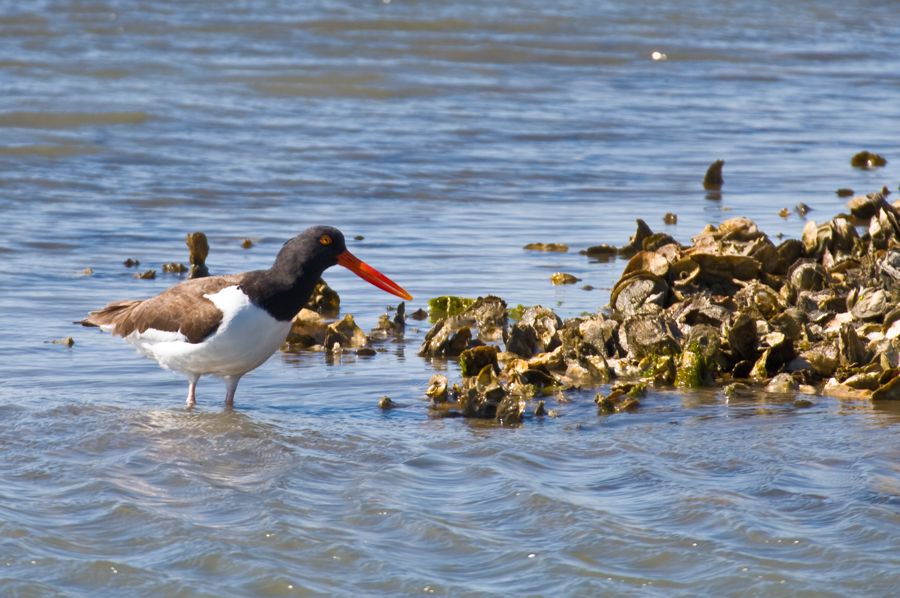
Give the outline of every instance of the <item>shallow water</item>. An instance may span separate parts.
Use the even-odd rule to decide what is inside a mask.
[[[776,2],[525,2],[489,7],[477,2],[322,2],[311,6],[253,0],[231,8],[120,2],[3,3],[0,12],[0,469],[0,591],[3,595],[130,594],[174,596],[376,594],[889,595],[899,586],[900,407],[813,397],[809,409],[787,397],[734,402],[717,393],[652,393],[638,413],[597,417],[590,393],[572,393],[555,418],[531,419],[512,429],[431,416],[422,393],[434,369],[458,369],[416,357],[424,326],[372,358],[277,355],[240,384],[237,413],[221,412],[222,382],[202,379],[196,411],[182,409],[185,381],[136,356],[124,342],[70,323],[112,299],[148,296],[178,281],[173,275],[138,281],[121,261],[138,258],[141,270],[185,259],[184,234],[199,229],[209,234],[214,273],[266,267],[283,241],[312,223],[332,223],[354,237],[351,249],[413,292],[412,310],[436,294],[500,295],[512,304],[545,304],[567,317],[603,307],[624,263],[593,263],[576,252],[592,244],[627,242],[637,217],[685,242],[705,224],[746,214],[770,234],[800,235],[805,220],[777,213],[802,201],[814,208],[807,218],[827,219],[842,208],[838,186],[868,192],[900,183],[900,61],[894,47],[898,10],[890,3]],[[364,328],[371,328],[392,299],[345,272],[330,271],[326,277]],[[726,159],[721,199],[710,199],[699,184],[707,164]],[[888,167],[863,172],[849,167],[850,155],[864,148],[886,155]],[[530,241],[568,242],[568,254],[541,254],[520,249]],[[584,279],[576,286],[552,287],[548,276],[559,269]],[[383,394],[400,404],[387,413],[375,407]],[[662,224],[666,211],[679,214],[675,227]],[[73,348],[48,343],[72,334]]]

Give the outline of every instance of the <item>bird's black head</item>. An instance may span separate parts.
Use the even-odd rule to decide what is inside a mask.
[[[307,275],[317,279],[325,270],[338,263],[338,256],[345,252],[346,248],[344,236],[338,229],[328,226],[315,226],[309,228],[286,242],[278,254],[273,268],[295,277]]]

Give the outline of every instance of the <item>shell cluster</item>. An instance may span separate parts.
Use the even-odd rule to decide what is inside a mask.
[[[421,356],[460,359],[462,382],[453,385],[441,373],[432,377],[426,393],[436,409],[465,416],[492,418],[508,423],[520,421],[531,403],[535,414],[545,413],[544,404],[530,399],[551,394],[564,400],[564,390],[612,384],[611,393],[596,395],[601,413],[635,409],[643,392],[650,385],[688,388],[722,384],[728,394],[755,387],[771,392],[792,393],[800,392],[881,399],[900,397],[900,208],[887,202],[888,189],[849,200],[847,212],[820,224],[808,220],[801,238],[774,243],[753,221],[739,216],[705,228],[686,246],[638,221],[637,233],[617,253],[631,256],[611,293],[609,307],[592,315],[564,320],[542,305],[524,309],[516,321],[510,321],[505,301],[497,297],[480,298],[457,314],[441,318],[427,334],[419,352]]]

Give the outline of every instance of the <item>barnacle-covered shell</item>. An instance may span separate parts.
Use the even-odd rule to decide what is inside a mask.
[[[881,319],[893,306],[887,293],[883,289],[865,288],[855,293],[855,297],[853,303],[850,307],[850,311],[854,318],[861,320],[874,320]]]
[[[827,275],[823,267],[819,264],[811,260],[803,260],[794,263],[789,270],[788,275],[788,282],[795,291],[818,291],[823,289],[827,282]]]
[[[610,305],[616,311],[627,316],[633,315],[643,306],[649,304],[655,304],[661,307],[665,306],[668,299],[669,289],[668,285],[664,279],[648,271],[638,271],[620,280],[613,288],[610,299]]]
[[[619,328],[619,343],[628,354],[636,359],[640,359],[648,355],[656,355],[673,354],[678,351],[679,345],[675,338],[676,332],[674,326],[667,320],[656,314],[642,314],[625,319]]]
[[[640,271],[646,271],[660,277],[665,277],[669,269],[669,262],[664,256],[652,251],[640,251],[630,258],[622,273],[622,278]]]
[[[691,253],[691,259],[699,264],[703,276],[710,276],[728,279],[750,280],[758,277],[761,270],[761,265],[759,261],[751,257],[736,255],[721,255],[706,253]]]

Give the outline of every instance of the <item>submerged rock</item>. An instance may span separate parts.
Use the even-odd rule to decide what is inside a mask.
[[[703,180],[703,187],[707,190],[720,190],[724,184],[724,180],[722,175],[722,171],[725,161],[723,160],[716,160],[708,167]]]

